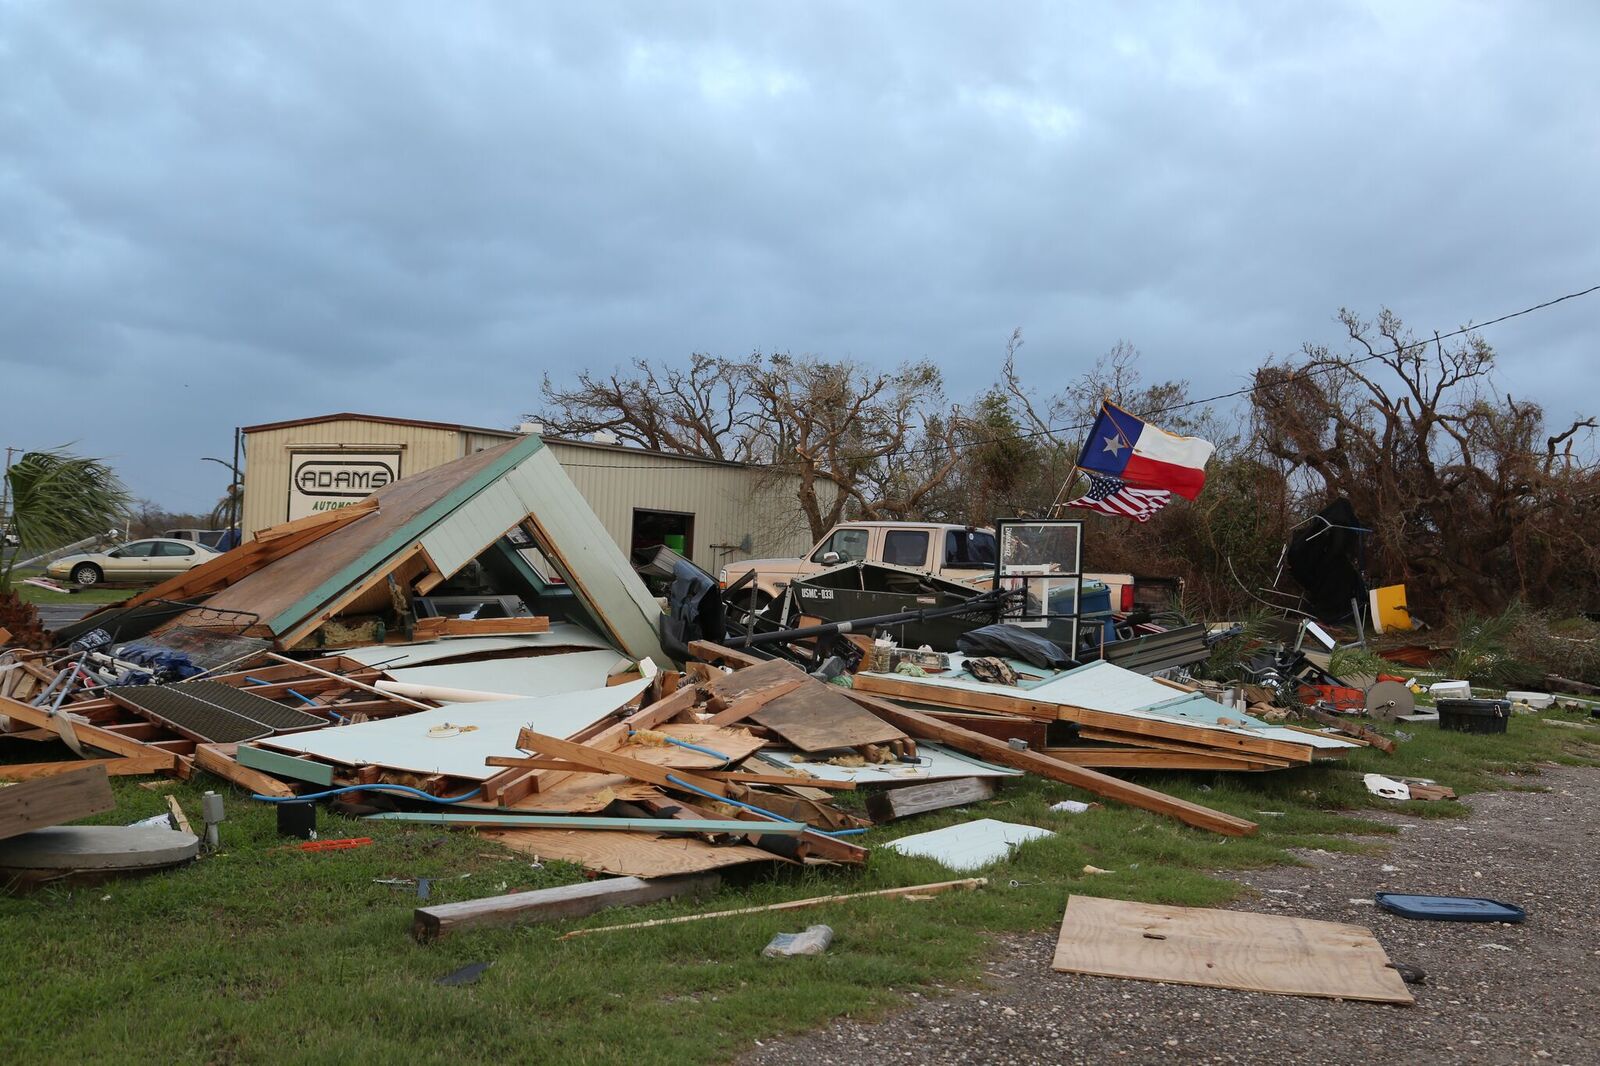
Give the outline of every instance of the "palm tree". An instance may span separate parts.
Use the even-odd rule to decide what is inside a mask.
[[[42,550],[102,532],[119,525],[130,503],[130,495],[112,470],[102,460],[77,456],[63,449],[25,453],[5,471],[5,497],[11,502],[10,527],[25,548]],[[11,592],[13,571],[22,549],[5,558],[0,556],[0,595]]]

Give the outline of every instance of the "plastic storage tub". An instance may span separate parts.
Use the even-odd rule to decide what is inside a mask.
[[[1440,716],[1439,723],[1441,729],[1480,734],[1504,734],[1507,730],[1507,724],[1511,713],[1509,700],[1467,699],[1438,699],[1435,704]]]

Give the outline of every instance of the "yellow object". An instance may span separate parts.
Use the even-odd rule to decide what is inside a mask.
[[[1406,601],[1406,587],[1402,583],[1375,589],[1369,591],[1370,611],[1374,628],[1379,634],[1394,631],[1409,631],[1414,627]]]

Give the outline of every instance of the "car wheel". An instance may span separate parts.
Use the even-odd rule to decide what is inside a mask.
[[[71,578],[74,583],[85,587],[95,585],[102,580],[102,573],[98,567],[92,564],[84,563],[74,568],[71,573]]]

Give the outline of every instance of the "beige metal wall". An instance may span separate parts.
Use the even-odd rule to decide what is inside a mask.
[[[552,441],[546,443],[623,551],[629,549],[634,508],[694,514],[690,557],[713,574],[724,563],[748,558],[795,555],[810,547],[813,539],[794,495],[797,477],[774,477],[761,471],[729,465],[711,464],[616,448],[597,448]],[[749,553],[737,548],[747,534],[752,539]]]
[[[813,540],[794,495],[798,478],[729,465],[713,464],[616,447],[588,446],[552,441],[548,446],[619,547],[630,550],[634,508],[694,514],[694,539],[689,552],[695,562],[713,572],[724,563],[754,557],[799,555]],[[512,436],[399,424],[342,420],[247,433],[242,530],[245,536],[287,520],[291,457],[294,451],[400,449],[402,478],[501,443]],[[749,552],[737,548],[748,534],[751,542]]]
[[[510,435],[469,449],[468,442],[476,443],[477,434],[464,434],[459,431],[397,424],[345,420],[294,426],[246,434],[245,439],[244,499],[242,515],[242,533],[246,537],[260,530],[286,521],[288,509],[291,452],[326,450],[375,451],[399,449],[401,478],[449,462],[473,451],[510,439]]]

